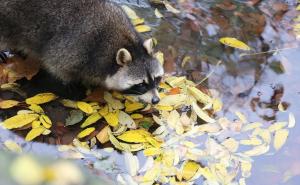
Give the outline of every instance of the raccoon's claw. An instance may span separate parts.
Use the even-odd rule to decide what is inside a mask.
[[[6,62],[8,58],[12,57],[12,55],[10,51],[0,51],[0,63],[5,63]]]

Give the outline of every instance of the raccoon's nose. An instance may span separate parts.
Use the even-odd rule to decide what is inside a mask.
[[[152,104],[156,104],[159,103],[160,99],[159,97],[155,96],[152,98]]]

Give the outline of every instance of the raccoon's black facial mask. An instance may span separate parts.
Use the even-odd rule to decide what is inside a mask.
[[[153,80],[148,74],[148,82],[147,84],[144,80],[142,83],[134,85],[131,87],[123,91],[122,92],[122,93],[130,95],[140,95],[144,94],[150,90],[158,87],[159,84],[161,80],[161,77],[155,77]]]

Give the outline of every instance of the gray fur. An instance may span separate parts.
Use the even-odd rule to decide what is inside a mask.
[[[121,90],[128,87],[138,81],[145,79],[148,72],[154,76],[162,75],[163,71],[158,61],[148,54],[146,50],[143,46],[143,41],[121,8],[115,4],[105,0],[0,0],[0,51],[8,49],[15,51],[20,51],[41,60],[43,68],[59,79],[66,83],[74,81],[79,81],[89,85],[101,85],[107,88]],[[122,48],[127,49],[131,55],[133,60],[123,67],[117,64],[116,59],[117,51]],[[112,79],[118,72],[125,76],[126,81],[118,81],[113,85],[109,85]],[[127,86],[121,87],[122,83],[127,83]]]

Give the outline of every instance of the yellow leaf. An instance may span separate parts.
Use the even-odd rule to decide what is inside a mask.
[[[10,129],[19,128],[31,123],[32,122],[38,119],[39,115],[37,114],[19,114],[21,115],[17,115],[8,119],[4,121],[3,125],[6,129]]]
[[[195,111],[199,118],[200,118],[205,121],[209,123],[213,123],[217,121],[216,120],[212,118],[197,105],[197,103],[193,102],[192,105],[194,111]]]
[[[241,161],[241,168],[242,176],[247,178],[250,177],[251,173],[252,166],[251,162],[245,161]]]
[[[231,138],[227,139],[222,142],[222,145],[226,147],[229,151],[234,152],[236,152],[238,150],[239,144],[235,139]]]
[[[188,180],[192,178],[196,173],[200,167],[201,166],[197,163],[192,161],[189,161],[185,163],[182,170],[182,177],[186,180]]]
[[[288,128],[291,128],[295,127],[296,122],[295,117],[293,113],[289,113],[289,119]]]
[[[151,27],[150,27],[146,25],[137,25],[139,26],[135,26],[135,28],[138,32],[142,33],[151,31]]]
[[[41,106],[40,106],[36,104],[31,104],[29,107],[29,109],[37,113],[44,113],[44,111]]]
[[[163,15],[161,14],[157,8],[156,8],[154,12],[156,17],[159,18],[163,18]]]
[[[129,6],[123,5],[121,6],[122,8],[130,19],[138,19],[139,18],[135,12],[135,11],[128,7]]]
[[[155,139],[154,137],[150,136],[146,136],[146,138],[145,138],[148,143],[149,143],[153,146],[157,148],[161,147],[162,143]]]
[[[82,125],[79,127],[84,128],[90,125],[95,123],[103,117],[98,113],[94,113],[88,117],[82,124]]]
[[[143,108],[146,106],[142,103],[136,102],[130,103],[129,101],[125,101],[125,108],[126,106],[125,111],[128,112],[132,112]]]
[[[274,132],[278,130],[282,129],[286,126],[287,126],[288,123],[286,122],[275,122],[277,123],[273,123],[271,126],[270,125],[268,129],[270,132]]]
[[[160,51],[159,51],[155,53],[154,56],[160,63],[162,65],[164,65],[164,54]]]
[[[89,114],[93,113],[93,109],[91,105],[85,102],[83,102],[79,101],[78,103],[77,101],[77,107],[82,111],[88,114]]]
[[[8,109],[13,107],[19,104],[19,102],[15,100],[4,100],[0,102],[0,109]]]
[[[87,128],[80,132],[77,136],[79,138],[83,138],[89,135],[93,132],[95,131],[95,127],[91,127]]]
[[[41,122],[36,120],[37,121],[33,121],[32,124],[32,129],[35,128],[40,127],[41,126]]]
[[[46,129],[45,127],[39,126],[41,127],[34,128],[26,135],[25,140],[27,141],[31,141],[42,134]]]
[[[247,119],[246,119],[245,115],[238,111],[235,112],[235,113],[238,118],[243,122],[241,123],[247,123]]]
[[[179,87],[183,85],[185,85],[186,77],[182,76],[183,77],[178,77],[172,76],[164,80],[172,87]]]
[[[195,87],[189,87],[187,88],[188,90],[196,100],[200,102],[200,103],[207,104],[211,103],[213,101],[211,97],[201,91]]]
[[[180,11],[174,8],[169,2],[165,1],[163,2],[167,10],[175,14],[181,13],[180,12]]]
[[[43,104],[54,100],[58,97],[55,94],[51,93],[40,93],[42,94],[38,94],[30,98],[28,98],[25,100],[27,104]]]
[[[146,137],[150,136],[152,135],[148,132],[144,130],[140,129],[136,130],[130,130],[126,132],[125,132],[119,136],[117,138],[123,141],[128,142],[132,142],[136,143],[147,142]]]
[[[103,144],[109,141],[109,136],[108,132],[110,128],[108,127],[110,126],[107,126],[103,128],[96,136],[96,137],[99,142]]]
[[[223,44],[231,47],[236,48],[243,50],[251,50],[251,48],[246,44],[241,41],[238,40],[238,39],[230,37],[223,37],[225,38],[221,38],[219,41]]]
[[[108,114],[109,110],[108,111],[108,106],[106,105],[101,109],[99,110],[99,114],[102,116],[104,116]]]
[[[262,141],[256,137],[255,136],[253,137],[249,138],[251,139],[245,140],[240,140],[240,144],[245,145],[253,145],[254,146],[263,144],[262,143]]]
[[[118,126],[119,123],[118,114],[117,112],[109,112],[108,114],[104,116],[105,119],[110,126],[114,127]]]
[[[45,128],[49,129],[52,125],[52,123],[49,117],[45,115],[41,115],[39,119],[39,120],[43,125]]]
[[[22,152],[22,147],[18,144],[12,140],[6,140],[4,143],[5,147],[9,149],[9,150],[13,152],[20,153]]]
[[[282,103],[281,101],[278,105],[278,110],[282,112],[285,112],[285,108]]]
[[[153,156],[158,155],[162,152],[160,148],[152,147],[150,148],[148,148],[143,151],[143,152],[145,156]]]
[[[165,111],[171,111],[174,109],[172,108],[174,107],[170,106],[157,105],[154,107],[158,110]]]
[[[252,149],[245,152],[244,153],[245,155],[250,157],[253,156],[257,156],[267,153],[269,150],[269,145],[265,144],[261,145],[260,145],[253,148]]]
[[[219,99],[213,99],[213,103],[212,101],[213,105],[213,108],[214,112],[218,112],[221,111],[223,104],[221,100]]]
[[[122,104],[121,101],[117,99],[113,98],[113,96],[108,92],[104,92],[104,98],[105,100],[109,105],[111,107],[115,110],[119,110],[124,108],[123,102]]]
[[[77,109],[78,108],[77,105],[76,101],[68,100],[69,99],[64,99],[59,102],[61,103],[66,107]]]
[[[122,125],[124,125],[128,127],[128,128],[135,129],[137,127],[136,124],[132,118],[126,113],[122,111],[120,111],[118,117],[119,123]]]
[[[279,130],[275,132],[274,141],[274,148],[277,150],[279,150],[285,143],[287,139],[289,132],[287,129],[281,129],[283,130]]]
[[[142,119],[143,117],[143,115],[141,114],[132,114],[130,115],[132,119]]]
[[[176,106],[184,104],[187,97],[185,94],[177,94],[173,95],[169,95],[161,99],[161,100],[158,105],[163,106]]]
[[[144,23],[144,19],[142,18],[139,18],[135,19],[131,19],[131,21],[134,26],[139,25]]]

